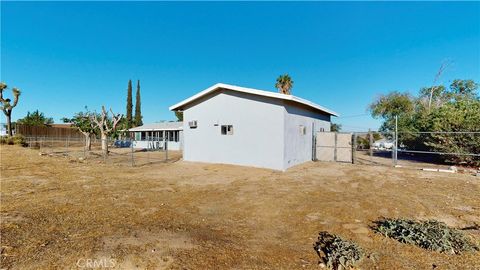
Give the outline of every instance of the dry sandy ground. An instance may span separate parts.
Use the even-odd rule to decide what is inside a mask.
[[[1,146],[1,269],[75,269],[85,267],[87,259],[119,269],[319,269],[319,259],[313,248],[318,232],[326,230],[357,242],[368,255],[358,265],[360,269],[480,269],[480,254],[446,255],[403,244],[374,233],[369,227],[378,217],[435,218],[459,228],[480,223],[480,178],[468,175],[427,172],[381,166],[372,166],[331,163],[308,163],[291,169],[284,173],[246,167],[180,162],[134,167],[99,164],[95,162],[81,163],[61,157],[38,156],[38,151],[11,146]],[[479,242],[479,231],[465,231]]]

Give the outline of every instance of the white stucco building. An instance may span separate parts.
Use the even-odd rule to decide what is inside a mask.
[[[127,131],[133,133],[133,139],[132,143],[134,148],[139,149],[164,149],[165,145],[165,142],[167,142],[167,146],[169,150],[181,150],[183,146],[183,136],[182,132],[183,128],[183,122],[162,122],[160,123],[156,123],[146,124],[138,127],[132,128]]]
[[[290,167],[311,160],[313,151],[313,137],[315,131],[330,131],[330,116],[338,116],[335,112],[306,100],[294,96],[218,83],[181,102],[170,107],[172,111],[183,111],[183,158],[187,161],[191,161],[232,164],[268,168],[279,170],[285,170]]]

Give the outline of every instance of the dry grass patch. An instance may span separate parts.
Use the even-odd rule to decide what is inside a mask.
[[[464,228],[480,223],[480,182],[477,177],[458,174],[447,174],[381,167],[330,163],[307,163],[284,172],[236,166],[184,162],[160,163],[136,167],[107,164],[88,159],[83,162],[69,162],[68,158],[53,155],[39,156],[37,150],[2,145],[0,149],[1,199],[0,209],[1,267],[8,269],[76,269],[78,259],[115,259],[117,269],[318,269],[318,256],[312,248],[320,230],[332,232],[356,243],[367,254],[354,266],[361,269],[431,269],[434,264],[440,269],[475,269],[480,263],[480,254],[476,252],[465,252],[455,256],[431,251],[385,238],[369,229],[369,225],[380,216],[443,220],[449,226]],[[478,229],[464,231],[478,241],[480,235]]]

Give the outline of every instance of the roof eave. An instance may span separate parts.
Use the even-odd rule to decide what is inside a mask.
[[[133,132],[150,131],[170,131],[183,130],[183,127],[178,127],[180,128],[153,128],[137,129],[129,129],[126,131]]]
[[[211,92],[212,92],[218,88],[220,88],[225,85],[221,83],[218,83],[214,85],[182,101],[176,104],[169,107],[169,110],[172,111],[176,111],[181,110],[181,108],[182,106],[187,104],[194,100]]]
[[[292,95],[287,95],[265,91],[262,90],[252,89],[231,85],[220,83],[214,85],[176,104],[169,107],[169,110],[174,111],[181,111],[183,106],[209,93],[221,88],[248,93],[255,95],[259,95],[258,91],[266,92],[260,95],[273,98],[277,98],[285,100],[288,100],[302,104],[331,115],[338,117],[340,115],[333,111],[314,103]]]

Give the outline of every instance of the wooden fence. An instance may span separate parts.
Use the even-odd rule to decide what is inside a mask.
[[[62,127],[46,126],[35,126],[19,124],[16,124],[15,131],[16,129],[16,134],[20,134],[26,137],[44,137],[67,138],[84,138],[83,134],[77,129],[73,127],[66,126]]]

